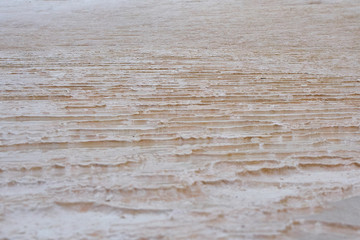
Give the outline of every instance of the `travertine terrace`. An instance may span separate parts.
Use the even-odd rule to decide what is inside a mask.
[[[360,62],[360,2],[353,0],[198,0],[194,1],[178,0],[1,0],[0,8],[0,239],[292,239],[360,239]]]

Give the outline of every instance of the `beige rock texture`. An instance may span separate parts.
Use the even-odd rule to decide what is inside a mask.
[[[0,239],[271,239],[360,239],[360,1],[349,0],[101,0],[1,0],[0,5]]]

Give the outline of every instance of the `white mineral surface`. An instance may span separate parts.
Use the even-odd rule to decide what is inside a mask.
[[[360,239],[360,0],[58,0],[0,0],[0,239],[247,239],[251,240],[326,239]]]

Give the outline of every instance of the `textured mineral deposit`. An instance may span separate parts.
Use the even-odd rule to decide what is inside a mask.
[[[189,239],[300,240],[360,239],[360,1],[355,0],[49,0],[0,0],[0,239]]]

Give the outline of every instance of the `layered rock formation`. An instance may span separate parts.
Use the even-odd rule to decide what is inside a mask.
[[[359,239],[358,196],[360,192],[360,128],[360,4],[356,1],[339,0],[253,1],[248,0],[172,1],[114,1],[70,1],[9,1],[0,2],[0,130],[0,238],[17,239],[313,239]]]

